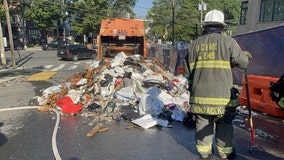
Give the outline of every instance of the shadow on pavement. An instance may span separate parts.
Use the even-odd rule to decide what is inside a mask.
[[[0,132],[0,147],[5,144],[8,140],[5,135]],[[2,122],[0,122],[0,126],[1,127],[4,125],[4,123]],[[0,128],[0,131],[2,129]]]

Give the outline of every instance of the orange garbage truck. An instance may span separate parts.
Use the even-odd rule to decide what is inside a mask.
[[[102,20],[100,30],[100,32],[97,38],[98,50],[98,60],[102,60],[102,59],[107,57],[111,58],[115,56],[119,53],[123,51],[125,54],[129,56],[129,55],[138,54],[144,57],[146,57],[147,53],[148,53],[146,43],[146,36],[145,32],[144,21],[139,19],[119,19],[115,18],[117,19],[106,19]]]

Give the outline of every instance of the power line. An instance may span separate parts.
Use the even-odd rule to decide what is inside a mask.
[[[132,8],[139,8],[147,10],[150,10],[151,8],[142,7],[140,6],[135,6]]]

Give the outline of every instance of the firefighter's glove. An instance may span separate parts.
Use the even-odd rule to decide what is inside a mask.
[[[235,119],[236,111],[236,107],[226,107],[225,109],[225,113],[223,118],[225,123],[230,124],[233,122],[231,121]]]
[[[250,61],[252,58],[253,58],[250,52],[246,51],[245,50],[245,53],[248,57]]]

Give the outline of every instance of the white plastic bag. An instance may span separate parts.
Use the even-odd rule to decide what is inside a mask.
[[[141,96],[139,106],[138,105],[139,114],[142,115],[149,114],[153,116],[158,116],[161,112],[162,114],[162,108],[163,110],[164,106],[163,102],[159,99],[159,95],[161,92],[160,88],[152,87],[146,93]]]
[[[121,88],[118,92],[117,90],[116,97],[123,100],[132,100],[136,99],[134,97],[134,91],[132,87],[123,87],[125,88]]]
[[[60,85],[56,86],[53,86],[48,88],[43,91],[42,96],[46,98],[47,98],[50,93],[57,93],[61,91],[62,86]]]
[[[116,57],[112,60],[111,67],[119,66],[123,66],[122,65],[125,61],[127,57],[125,53],[124,52],[120,52],[117,56],[114,56]]]

